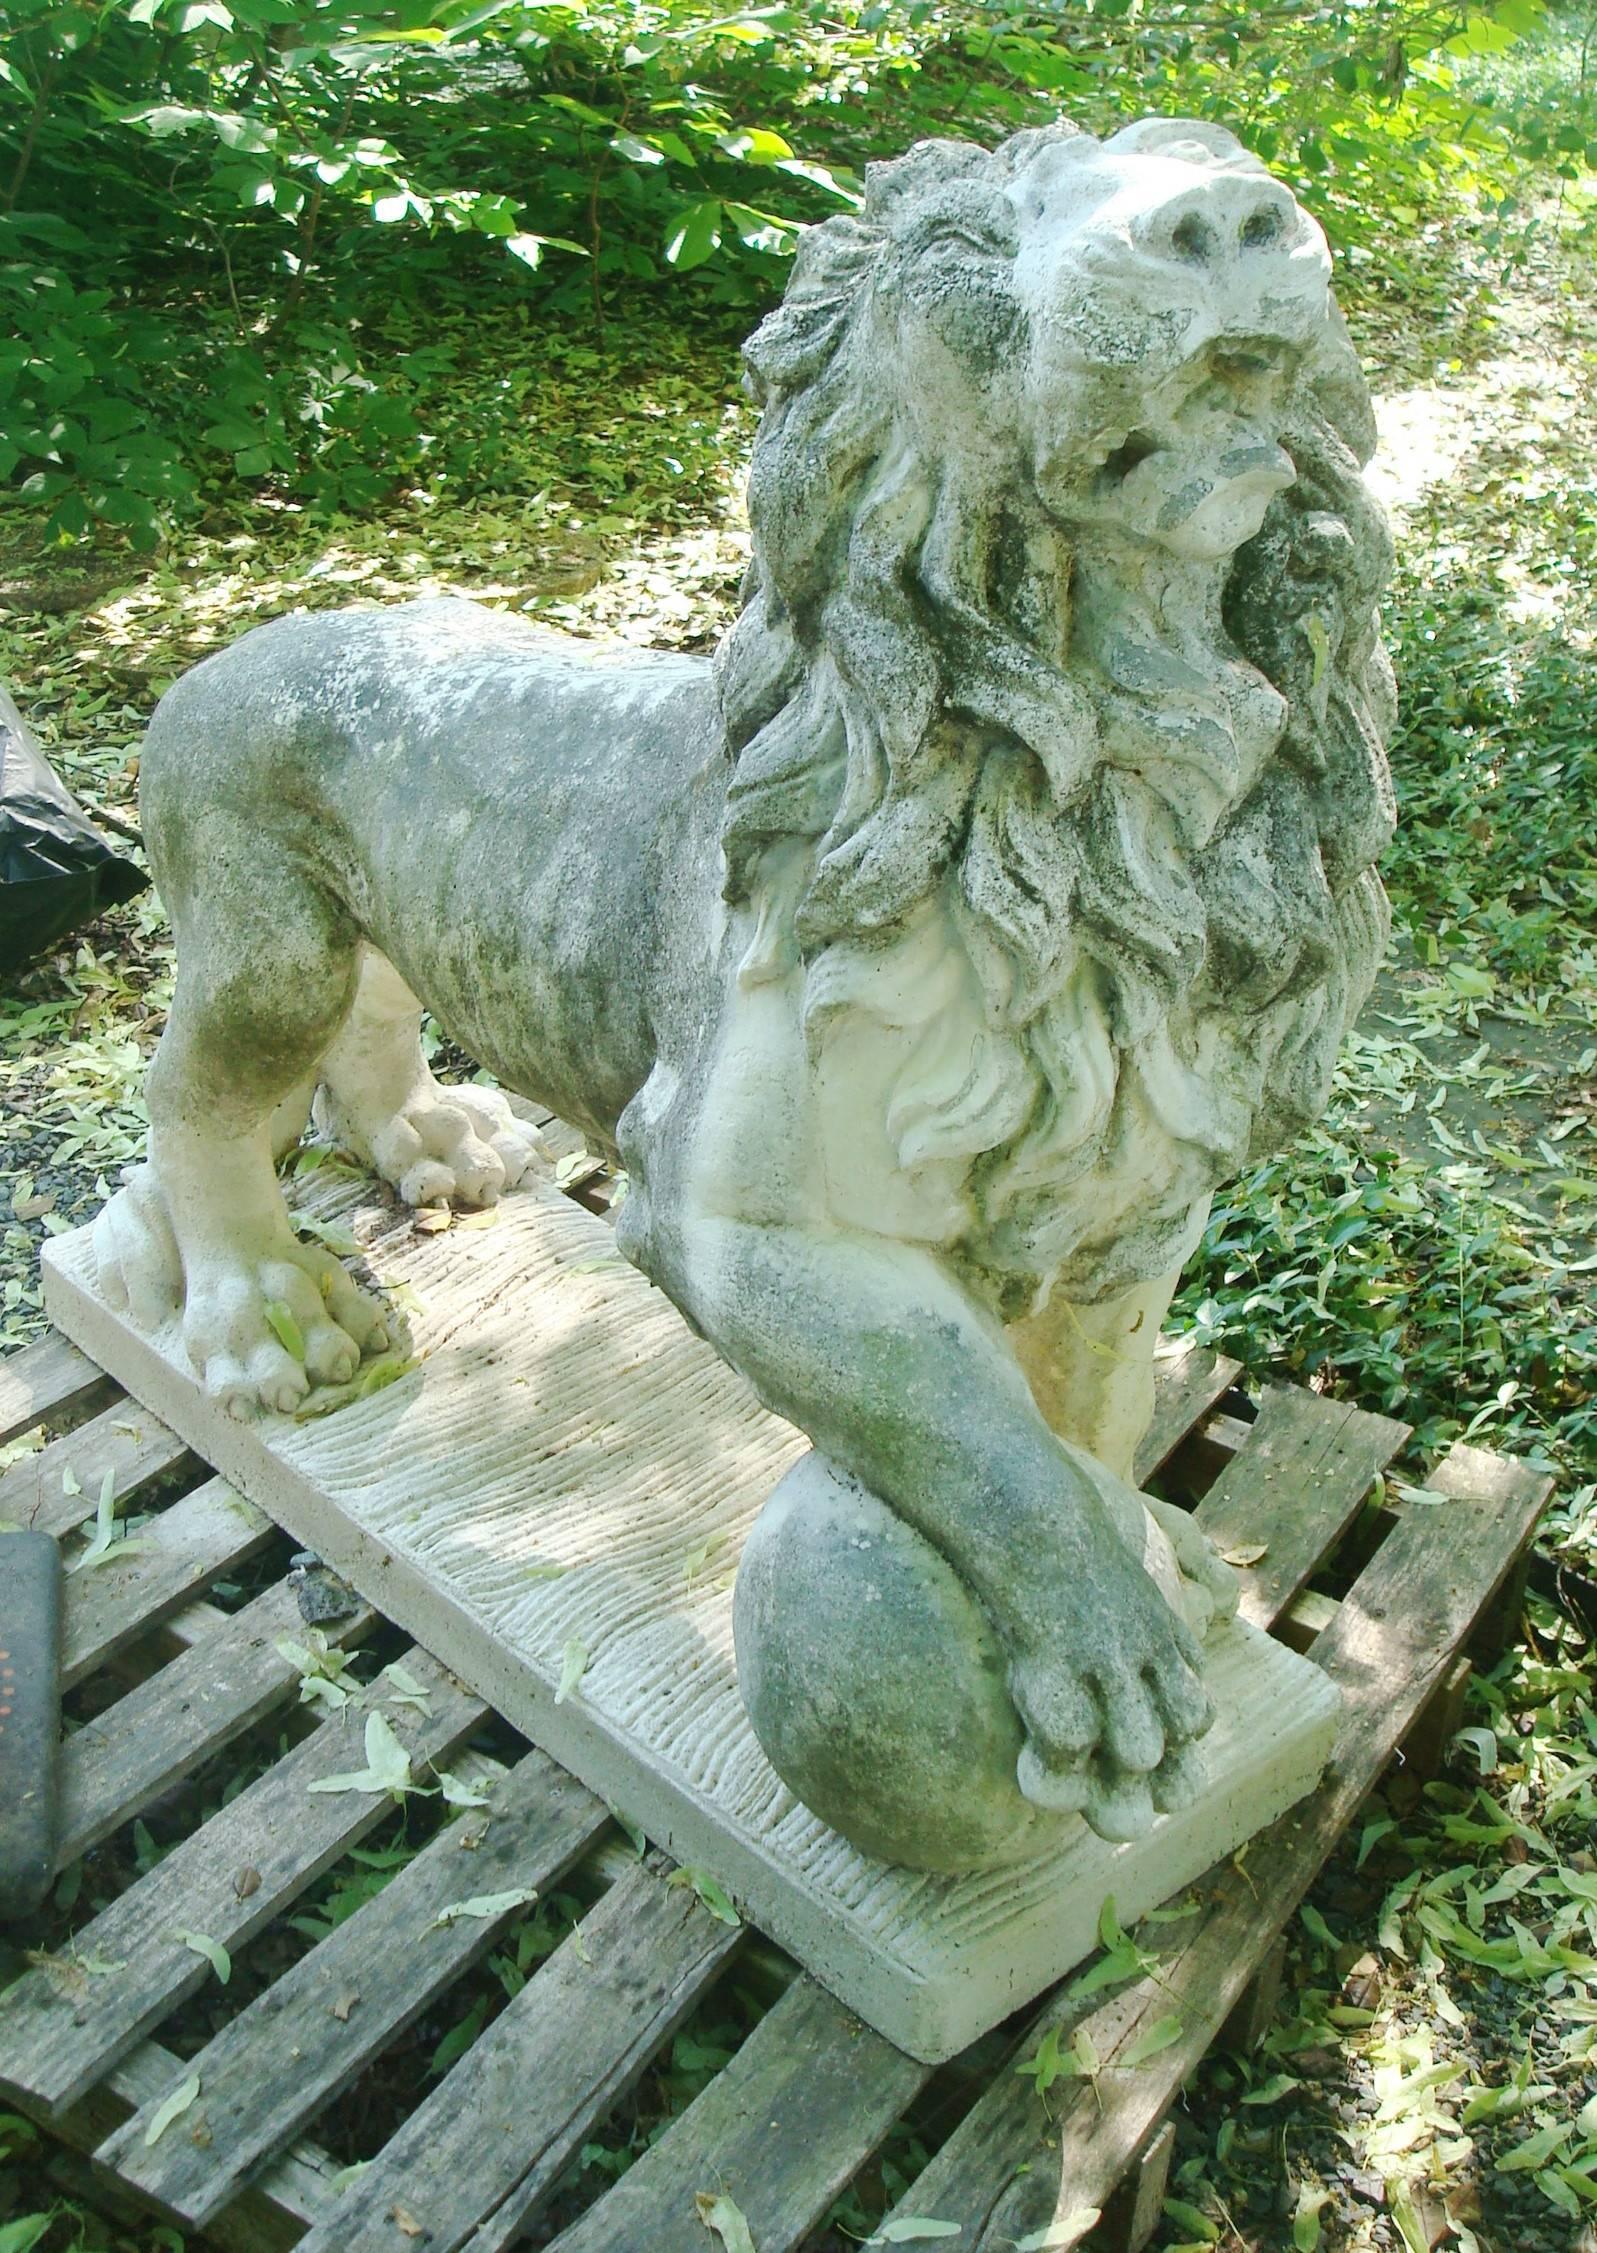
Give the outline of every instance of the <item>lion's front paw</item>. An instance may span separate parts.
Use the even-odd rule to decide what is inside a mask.
[[[142,1328],[157,1329],[182,1303],[183,1279],[179,1250],[165,1203],[148,1164],[126,1168],[122,1185],[96,1217],[91,1238],[101,1288],[112,1307],[126,1309]]]
[[[1181,1578],[1183,1608],[1189,1623],[1200,1636],[1236,1615],[1242,1586],[1235,1570],[1221,1557],[1188,1510],[1143,1493],[1138,1499],[1170,1541]]]
[[[1015,1647],[1008,1683],[1028,1738],[1017,1765],[1017,1781],[1026,1799],[1053,1812],[1079,1811],[1098,1834],[1115,1842],[1145,1835],[1159,1813],[1191,1803],[1204,1777],[1195,1742],[1211,1724],[1214,1709],[1201,1679],[1198,1641],[1140,1568],[1122,1560],[1119,1550],[1102,1558],[1092,1575],[1090,1608],[1083,1608],[1079,1586],[1062,1587],[1052,1619],[1033,1624]]]
[[[355,1377],[364,1351],[382,1352],[398,1341],[395,1320],[353,1283],[335,1258],[315,1248],[289,1243],[260,1258],[238,1253],[193,1262],[188,1278],[183,1321],[184,1342],[209,1395],[236,1417],[248,1418],[262,1409],[291,1414],[314,1384],[341,1385]]]
[[[491,1205],[535,1166],[550,1163],[546,1145],[535,1126],[517,1117],[499,1091],[475,1086],[446,1087],[436,1084],[428,1094],[411,1103],[370,1137],[373,1162],[406,1203],[416,1207],[447,1201],[476,1206]]]

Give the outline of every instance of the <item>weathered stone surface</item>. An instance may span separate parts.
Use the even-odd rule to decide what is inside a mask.
[[[541,1161],[536,1142],[491,1091],[440,1089],[420,1059],[416,996],[503,1081],[579,1124],[629,1169],[621,1246],[843,1481],[823,1507],[782,1506],[754,1552],[774,1562],[744,1606],[753,1717],[780,1759],[883,1851],[913,1861],[918,1841],[869,1784],[893,1766],[896,1806],[970,1798],[972,1852],[1000,1851],[1009,1795],[1126,1839],[1201,1789],[1206,1627],[1228,1612],[1227,1574],[1180,1523],[1149,1520],[1126,1482],[1159,1313],[1220,1181],[1314,1116],[1386,930],[1374,861],[1393,819],[1382,747],[1393,698],[1375,615],[1388,544],[1359,472],[1374,436],[1358,367],[1330,295],[1325,240],[1288,191],[1216,126],[1151,119],[1100,144],[1064,126],[983,149],[931,142],[870,173],[860,213],[810,230],[784,301],[747,347],[762,418],[749,491],[754,554],[743,612],[716,661],[599,652],[457,602],[280,621],[194,671],[161,704],[142,763],[144,828],[179,938],[179,992],[150,1084],[151,1159],[100,1223],[104,1285],[147,1323],[178,1307],[193,1365],[222,1404],[282,1409],[389,1337],[393,1318],[289,1230],[271,1164],[322,1084],[324,1115],[408,1197],[489,1200]],[[872,1743],[846,1778],[814,1620],[819,1590],[857,1622],[889,1557],[930,1716],[952,1678],[981,1679],[981,1730]],[[833,1506],[850,1481],[870,1497],[882,1539],[851,1548]],[[779,1686],[796,1666],[815,1691],[795,1713]]]

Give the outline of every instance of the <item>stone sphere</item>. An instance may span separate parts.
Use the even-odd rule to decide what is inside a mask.
[[[1079,1819],[1043,1815],[1020,1794],[1015,1775],[1024,1735],[1007,1689],[1005,1657],[981,1607],[939,1552],[871,1493],[811,1452],[775,1488],[745,1543],[733,1601],[739,1684],[760,1743],[780,1776],[810,1809],[862,1848],[890,1862],[927,1870],[964,1871],[1007,1859],[1041,1843],[1041,1832]]]

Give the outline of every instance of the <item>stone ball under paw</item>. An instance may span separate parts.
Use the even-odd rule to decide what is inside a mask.
[[[733,1601],[739,1683],[759,1741],[779,1774],[805,1805],[861,1848],[891,1862],[927,1870],[967,1871],[1041,1845],[1043,1832],[1077,1820],[1040,1814],[1020,1793],[1015,1776],[1024,1736],[1006,1685],[1007,1660],[982,1608],[940,1553],[871,1493],[811,1452],[781,1480],[754,1525],[743,1552]]]

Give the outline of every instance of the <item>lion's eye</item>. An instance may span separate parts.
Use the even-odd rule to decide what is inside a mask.
[[[953,248],[987,258],[1006,259],[1012,255],[1012,248],[995,236],[966,224],[946,223],[933,229],[926,238],[923,247],[930,250]]]

